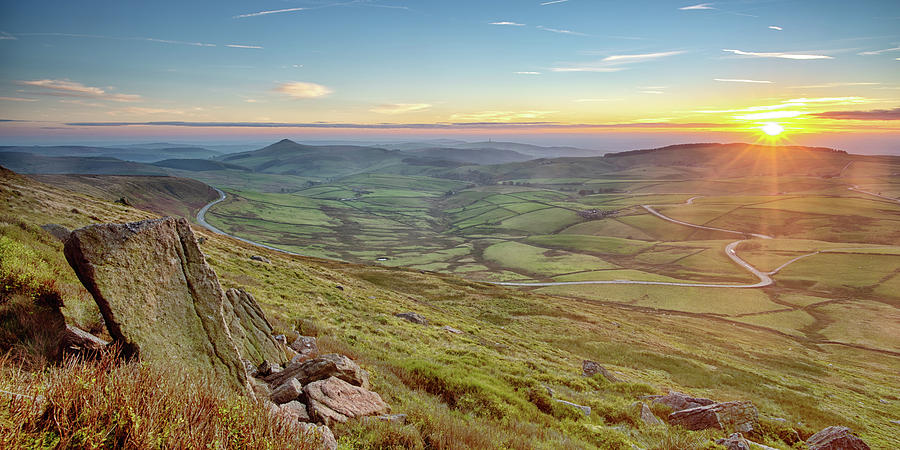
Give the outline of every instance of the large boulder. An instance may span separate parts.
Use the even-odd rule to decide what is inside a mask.
[[[671,391],[667,394],[653,399],[653,402],[663,404],[669,407],[675,412],[687,409],[715,404],[716,402],[710,399],[704,398],[697,398],[675,391]]]
[[[350,419],[383,414],[389,412],[389,407],[377,393],[355,386],[335,377],[331,377],[327,379],[313,382],[304,386],[303,391],[306,395],[310,415],[317,421],[330,425],[336,422],[343,423]]]
[[[97,302],[111,336],[123,345],[124,353],[149,361],[159,361],[216,381],[237,391],[250,392],[247,375],[240,360],[238,349],[226,324],[223,312],[224,294],[214,271],[207,264],[186,219],[167,218],[123,224],[105,224],[93,225],[73,231],[65,245],[65,256],[82,282]]]
[[[808,446],[809,450],[869,450],[870,448],[864,441],[852,433],[849,428],[841,426],[830,426],[811,436],[806,442]]]
[[[292,378],[299,380],[303,385],[331,377],[339,378],[353,385],[369,389],[368,373],[353,361],[344,355],[336,354],[326,354],[310,360],[291,363],[280,372],[270,375],[264,379],[272,385],[280,385]]]
[[[752,402],[744,401],[742,402],[726,402],[692,408],[674,412],[669,415],[669,423],[673,425],[680,425],[689,430],[718,429],[728,432],[749,432],[758,428],[758,412]]]
[[[283,384],[274,389],[270,397],[271,401],[276,404],[284,404],[296,400],[300,395],[302,391],[302,384],[297,380],[293,378],[287,381]]]
[[[223,305],[223,312],[229,329],[242,357],[252,362],[255,367],[265,361],[281,364],[286,362],[286,355],[284,347],[272,338],[273,329],[253,296],[245,290],[232,288],[225,291],[225,301]]]

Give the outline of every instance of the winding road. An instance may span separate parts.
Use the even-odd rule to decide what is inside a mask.
[[[496,282],[486,281],[486,283],[504,286],[538,287],[574,285],[607,284],[655,285],[672,286],[724,288],[757,288],[771,286],[774,282],[770,276],[790,264],[805,257],[820,253],[816,252],[796,258],[790,261],[772,272],[762,272],[739,257],[736,253],[735,248],[747,239],[742,239],[729,243],[725,249],[726,256],[759,279],[757,283],[749,284],[690,283],[634,280],[609,280],[587,281],[553,282]],[[287,254],[298,256],[305,256],[301,254],[285,250],[239,237],[225,232],[209,224],[205,219],[205,215],[212,206],[226,200],[226,194],[220,189],[213,187],[219,193],[219,198],[209,203],[199,210],[197,217],[198,224],[215,233],[233,238],[252,245]],[[680,221],[661,214],[650,205],[640,205],[647,211],[662,219],[681,225],[702,229],[756,237],[762,239],[772,239],[772,236],[703,226]],[[687,200],[685,204],[689,205],[700,196],[696,196]]]

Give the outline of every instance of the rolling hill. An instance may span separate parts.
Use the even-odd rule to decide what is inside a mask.
[[[82,174],[144,175],[167,175],[166,171],[162,168],[147,164],[120,160],[116,158],[108,157],[51,156],[44,156],[32,153],[18,152],[0,152],[0,165],[21,173],[63,174],[67,173]]]
[[[178,158],[191,158],[204,159],[213,157],[222,154],[219,152],[200,147],[190,146],[177,146],[173,144],[159,144],[148,147],[121,147],[69,146],[8,146],[0,147],[0,152],[15,152],[30,153],[50,157],[72,156],[81,157],[104,157],[115,158],[127,161],[150,163],[167,159]]]

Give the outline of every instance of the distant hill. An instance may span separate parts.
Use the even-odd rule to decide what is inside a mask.
[[[702,143],[667,146],[661,148],[612,153],[597,157],[538,159],[524,162],[471,168],[460,168],[448,174],[453,177],[483,181],[492,180],[542,178],[594,178],[602,174],[614,174],[618,177],[635,176],[665,178],[676,178],[688,176],[705,177],[731,177],[781,175],[819,176],[823,177],[837,176],[846,164],[854,160],[862,160],[870,157],[848,154],[843,151],[825,148],[792,146],[769,146],[739,143],[729,144]]]
[[[118,201],[124,198],[126,203],[131,206],[164,215],[180,216],[193,220],[198,210],[211,201],[218,198],[218,193],[208,185],[196,180],[166,176],[79,175],[48,175],[29,175],[29,177],[43,183],[110,201]]]
[[[230,169],[234,170],[251,171],[251,169],[245,167],[213,160],[203,159],[169,159],[153,163],[154,166],[191,171],[203,171],[226,170]]]
[[[409,150],[404,152],[419,156],[471,164],[483,165],[484,164],[501,164],[505,163],[526,161],[534,158],[532,156],[521,153],[515,151],[492,148],[460,148],[435,147],[419,149]]]
[[[258,150],[227,155],[217,158],[220,161],[245,167],[257,172],[316,177],[335,177],[376,170],[380,168],[401,164],[410,155],[395,151],[372,147],[356,146],[313,146],[303,145],[286,139]]]
[[[399,150],[408,152],[433,148],[448,148],[481,150],[485,149],[511,151],[526,155],[531,159],[540,158],[551,158],[571,156],[580,157],[603,155],[603,151],[594,150],[563,146],[553,146],[547,147],[535,145],[497,141],[469,142],[454,140],[445,139],[417,142],[410,142],[378,145],[378,147],[394,150]]]
[[[220,155],[222,153],[200,147],[157,147],[164,144],[152,144],[150,148],[128,146],[124,147],[67,146],[6,146],[0,147],[0,152],[21,152],[52,157],[68,156],[87,157],[108,157],[120,159],[125,161],[144,162],[153,162],[175,158],[195,158],[204,159]]]
[[[0,165],[20,173],[71,174],[162,175],[167,175],[166,171],[162,168],[147,164],[125,161],[110,157],[86,157],[64,156],[54,157],[22,152],[0,152]]]

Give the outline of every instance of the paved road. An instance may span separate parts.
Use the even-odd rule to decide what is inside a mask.
[[[579,285],[608,284],[655,285],[671,286],[725,288],[756,288],[768,286],[775,282],[770,277],[787,266],[801,259],[827,251],[818,251],[800,256],[789,261],[772,271],[768,272],[762,272],[736,255],[735,248],[747,239],[742,239],[730,243],[726,246],[725,253],[731,260],[748,271],[759,279],[758,283],[750,284],[689,283],[633,280],[609,280],[587,281],[552,282],[486,282],[495,285],[529,287],[537,287]],[[212,206],[225,200],[226,194],[220,189],[212,187],[219,193],[220,197],[201,208],[197,216],[197,223],[213,232],[230,237],[249,244],[275,251],[292,255],[303,256],[302,254],[285,250],[232,235],[213,226],[205,220],[205,215]],[[767,235],[730,230],[693,224],[677,220],[661,214],[649,205],[641,205],[645,210],[660,218],[678,224],[695,228],[756,237],[762,239],[773,239]],[[684,204],[692,204],[694,200],[701,197],[697,196],[687,200]],[[834,249],[834,251],[847,249]]]

